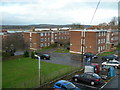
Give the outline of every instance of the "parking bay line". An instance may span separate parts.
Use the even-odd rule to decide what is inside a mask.
[[[100,90],[106,86],[114,77],[109,80],[108,79],[108,83],[107,81],[101,88],[98,89]]]
[[[97,89],[97,87],[87,85],[78,83],[75,82],[76,84],[88,87]]]
[[[106,86],[107,85],[107,81],[101,88],[98,89],[100,90]]]

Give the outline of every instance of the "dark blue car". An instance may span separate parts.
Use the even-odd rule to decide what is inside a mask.
[[[106,55],[108,56],[103,56],[102,59],[103,61],[114,60],[118,60],[118,57],[115,55]]]
[[[61,81],[57,81],[54,85],[54,88],[58,89],[56,88],[58,88],[62,90],[82,90],[77,87],[72,83],[68,81],[64,80],[59,80]]]
[[[91,57],[89,58],[94,59],[98,58],[96,55],[90,52],[87,52],[83,55],[87,58]]]

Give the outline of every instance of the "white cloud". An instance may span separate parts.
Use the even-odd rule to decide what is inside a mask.
[[[98,0],[90,0],[92,1],[84,0],[35,0],[30,1],[26,0],[27,1],[19,0],[17,1],[17,3],[13,4],[15,3],[9,3],[10,1],[12,2],[16,2],[16,1],[17,0],[1,0],[4,2],[8,2],[9,5],[0,6],[0,12],[2,12],[4,19],[2,20],[6,23],[10,23],[14,22],[18,23],[20,22],[21,24],[28,23],[50,23],[59,24],[76,23],[89,24],[97,4]],[[96,24],[107,21],[107,23],[109,19],[114,16],[117,16],[117,10],[114,10],[113,8],[107,7],[110,9],[101,9],[103,8],[97,10],[95,17],[93,21],[93,24]],[[118,0],[101,0],[101,2],[118,2]],[[90,3],[88,2],[96,2],[92,6],[88,4]],[[11,19],[9,21],[9,18],[13,18]],[[29,3],[24,3],[24,2],[28,2]],[[18,2],[22,2],[20,3],[18,3]],[[86,3],[87,1],[88,3]],[[114,7],[116,7],[115,5]]]

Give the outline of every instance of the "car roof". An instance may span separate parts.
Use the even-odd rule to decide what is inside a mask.
[[[59,80],[61,81],[57,81],[56,84],[59,83],[65,85],[67,85],[71,83],[71,82],[64,80]]]
[[[92,75],[97,73],[88,72],[84,73],[87,74]]]
[[[109,56],[110,57],[114,56],[115,58],[116,56],[112,54],[113,55],[107,55],[107,58]]]
[[[47,54],[42,54],[48,56],[50,55]]]

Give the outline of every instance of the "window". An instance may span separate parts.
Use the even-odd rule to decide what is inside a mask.
[[[50,36],[50,33],[48,33],[48,36]]]
[[[54,38],[57,39],[57,37]]]
[[[39,40],[42,42],[45,40],[42,38]]]
[[[32,47],[32,43],[30,43],[30,47]]]
[[[40,36],[44,36],[44,34],[42,33],[40,33]]]
[[[65,90],[67,90],[67,88],[66,87],[62,85],[62,87],[61,88]]]
[[[46,42],[45,44],[45,48],[47,46]]]
[[[115,34],[112,33],[111,35],[113,36]]]
[[[110,39],[113,40],[113,38]]]
[[[101,52],[103,49],[101,45],[101,47]]]
[[[89,75],[88,74],[86,78],[91,79],[93,77]]]
[[[50,38],[48,38],[48,41],[50,41]]]
[[[62,85],[59,83],[57,84],[55,85],[59,87]]]
[[[64,38],[66,39],[66,35]]]
[[[100,44],[100,39],[98,39],[98,44]]]
[[[48,33],[44,33],[46,37],[47,34]]]
[[[32,33],[30,31],[30,37],[32,37]]]
[[[56,36],[57,36],[56,32],[55,35]]]
[[[45,42],[47,40],[45,37]]]
[[[100,47],[98,47],[98,52],[100,52]]]
[[[103,43],[105,43],[104,39],[103,38]]]
[[[30,43],[32,40],[32,38],[30,38]]]
[[[40,46],[43,47],[44,45],[42,42]]]
[[[90,45],[89,48],[92,48]]]
[[[50,43],[48,43],[48,46],[50,46]]]
[[[103,37],[103,32],[101,32],[101,33]]]
[[[101,39],[101,43],[103,43],[103,39]]]
[[[99,35],[100,37],[100,33],[99,31]]]
[[[103,51],[105,49],[103,45]]]
[[[105,37],[105,33],[104,31],[104,35]]]

